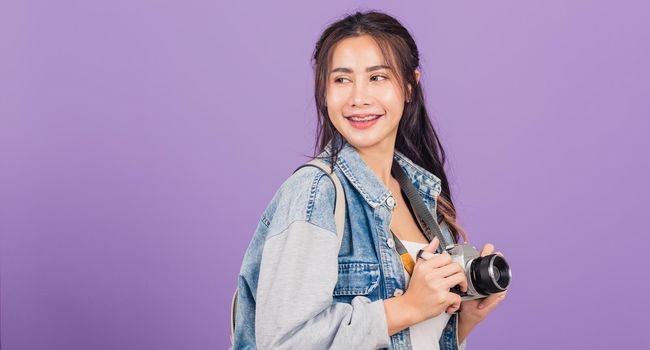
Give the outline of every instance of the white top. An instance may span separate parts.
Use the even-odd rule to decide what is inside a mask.
[[[413,350],[439,350],[439,340],[445,327],[448,322],[451,315],[446,313],[444,309],[442,313],[430,319],[421,322],[410,327],[410,336]],[[416,261],[417,252],[428,244],[401,240],[402,243],[415,261]],[[406,279],[407,289],[410,278],[408,272],[404,271]],[[465,349],[466,341],[460,344],[460,350]]]

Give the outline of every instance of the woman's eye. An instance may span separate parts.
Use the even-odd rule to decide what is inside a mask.
[[[337,78],[333,81],[336,83],[341,83],[343,79],[344,80],[347,80],[347,78],[344,78],[340,77],[342,78]]]
[[[371,79],[376,78],[383,78],[378,80],[379,81],[383,80],[388,79],[388,78],[382,75],[374,75],[376,76],[372,76]]]

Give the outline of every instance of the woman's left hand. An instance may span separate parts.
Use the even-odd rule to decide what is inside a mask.
[[[459,322],[464,326],[470,329],[472,328],[484,319],[505,297],[507,291],[503,291],[503,292],[492,294],[485,298],[463,301],[461,303],[461,307],[459,313]],[[480,255],[485,256],[491,254],[494,250],[494,246],[488,242],[483,248]],[[499,251],[496,254],[502,255]]]

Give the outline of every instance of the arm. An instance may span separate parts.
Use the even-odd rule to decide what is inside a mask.
[[[419,310],[414,309],[410,304],[406,302],[403,296],[395,297],[384,300],[384,306],[387,322],[388,334],[392,336],[392,335],[421,321],[421,320],[414,316],[420,314]]]
[[[461,344],[462,343],[464,342],[468,334],[473,330],[474,326],[465,322],[463,322],[463,320],[459,318],[458,333],[458,340]]]
[[[390,340],[388,333],[383,300],[372,302],[366,297],[358,296],[352,300],[352,304],[340,303],[333,303],[332,293],[338,279],[338,241],[335,233],[303,220],[292,221],[284,231],[268,238],[263,249],[256,299],[257,305],[255,323],[257,346],[261,349],[314,348],[351,348],[358,349],[388,347]]]

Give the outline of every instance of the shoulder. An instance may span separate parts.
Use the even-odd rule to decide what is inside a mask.
[[[280,186],[264,213],[264,220],[268,227],[270,235],[281,233],[295,221],[303,221],[335,233],[336,229],[333,214],[336,191],[333,183],[325,172],[313,166],[307,166],[299,169],[289,176]]]

